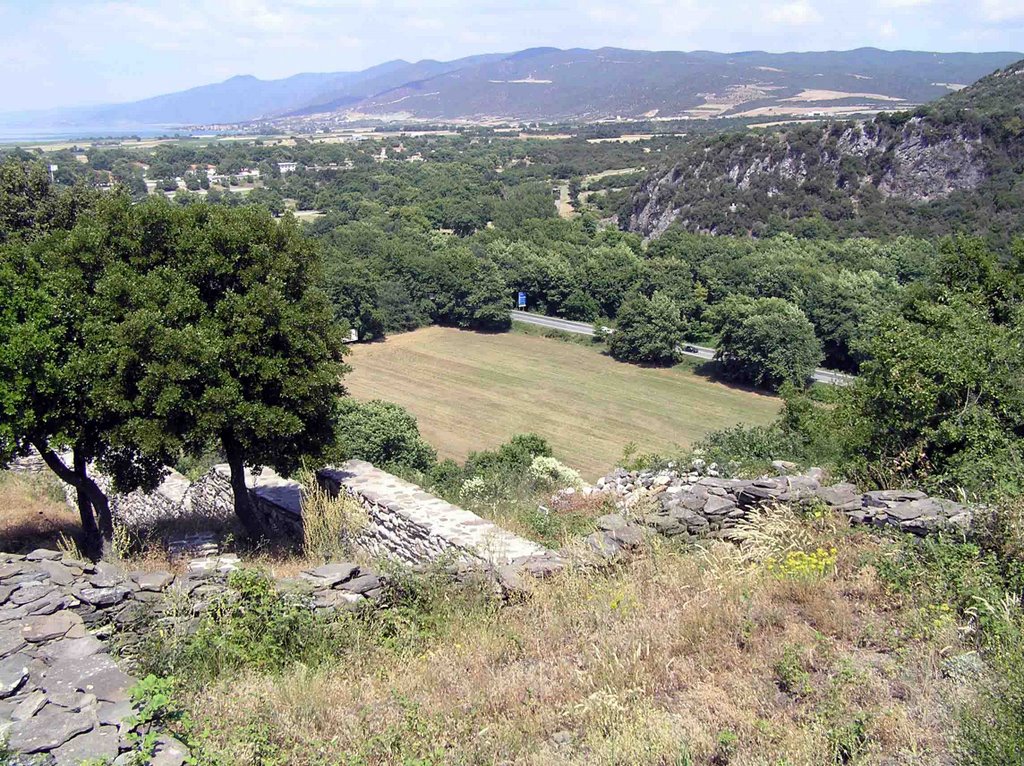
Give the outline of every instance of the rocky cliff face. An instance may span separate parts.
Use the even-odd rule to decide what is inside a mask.
[[[833,219],[857,215],[862,203],[892,200],[917,204],[943,199],[958,191],[974,191],[989,177],[982,134],[963,125],[938,130],[918,117],[897,128],[873,122],[796,129],[775,135],[743,135],[712,139],[692,147],[672,168],[654,173],[637,189],[627,227],[648,237],[657,237],[676,221],[688,230],[709,233],[757,233],[755,225],[769,211],[791,217],[818,211]]]

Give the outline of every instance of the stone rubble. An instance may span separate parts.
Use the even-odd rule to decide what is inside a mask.
[[[882,490],[862,492],[855,485],[847,483],[825,484],[824,471],[813,468],[801,474],[789,473],[797,467],[778,460],[772,467],[786,473],[754,479],[729,479],[704,475],[699,470],[681,471],[676,469],[629,471],[620,468],[597,481],[591,492],[608,493],[615,497],[617,507],[640,524],[668,537],[680,536],[699,537],[715,533],[732,526],[759,506],[776,503],[819,504],[830,510],[845,514],[851,523],[867,524],[922,536],[941,530],[968,532],[974,517],[968,507],[950,500],[929,497],[919,490]]]
[[[150,620],[185,619],[169,615],[167,606],[189,593],[195,608],[226,590],[226,574],[238,566],[237,556],[221,555],[192,561],[186,573],[177,576],[166,571],[128,573],[109,563],[80,561],[60,552],[42,549],[23,555],[0,553],[0,735],[16,755],[13,763],[68,766],[90,759],[114,760],[129,751],[132,710],[129,691],[137,680],[122,669],[110,654],[105,638],[113,624],[127,637],[134,626],[146,626]],[[384,593],[383,577],[358,564],[338,562],[308,570],[299,577],[277,580],[278,589],[303,599],[310,609],[353,610],[381,601]],[[179,741],[162,741],[152,763],[181,766],[189,754]]]

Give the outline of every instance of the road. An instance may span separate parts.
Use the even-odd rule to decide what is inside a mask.
[[[513,310],[510,314],[511,320],[535,325],[564,332],[594,336],[596,332],[594,326],[588,323],[552,317]],[[814,381],[834,385],[848,385],[854,378],[850,375],[835,371],[820,368],[815,370],[812,377]],[[679,348],[679,352],[685,355],[711,361],[717,352],[714,348],[699,346],[692,344],[687,344]]]

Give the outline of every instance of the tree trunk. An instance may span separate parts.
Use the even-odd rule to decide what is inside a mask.
[[[109,558],[113,551],[113,528],[108,499],[105,494],[87,474],[84,456],[75,451],[74,469],[68,468],[56,453],[46,445],[34,444],[46,464],[61,480],[75,488],[80,512],[83,522],[83,531],[86,547],[90,550],[82,552],[93,558]],[[83,495],[91,509],[87,516],[83,511]],[[95,516],[99,517],[98,529]]]
[[[231,476],[231,486],[236,514],[250,536],[256,539],[262,539],[265,534],[261,521],[253,508],[249,491],[245,484],[244,461],[241,448],[231,439],[224,437],[223,442]]]
[[[95,560],[102,556],[102,544],[92,505],[84,488],[80,484],[75,486],[77,502],[82,528],[82,552],[88,557]],[[75,449],[73,471],[78,476],[82,478],[85,474],[85,460],[79,451]]]
[[[113,558],[115,554],[113,543],[113,527],[112,516],[107,495],[102,491],[92,478],[85,473],[82,477],[82,484],[95,513],[97,519],[100,536],[101,552],[101,558],[109,560]]]

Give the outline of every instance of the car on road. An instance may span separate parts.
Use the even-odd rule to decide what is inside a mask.
[[[697,347],[690,345],[685,345],[683,349],[684,353],[695,354],[699,353]]]

